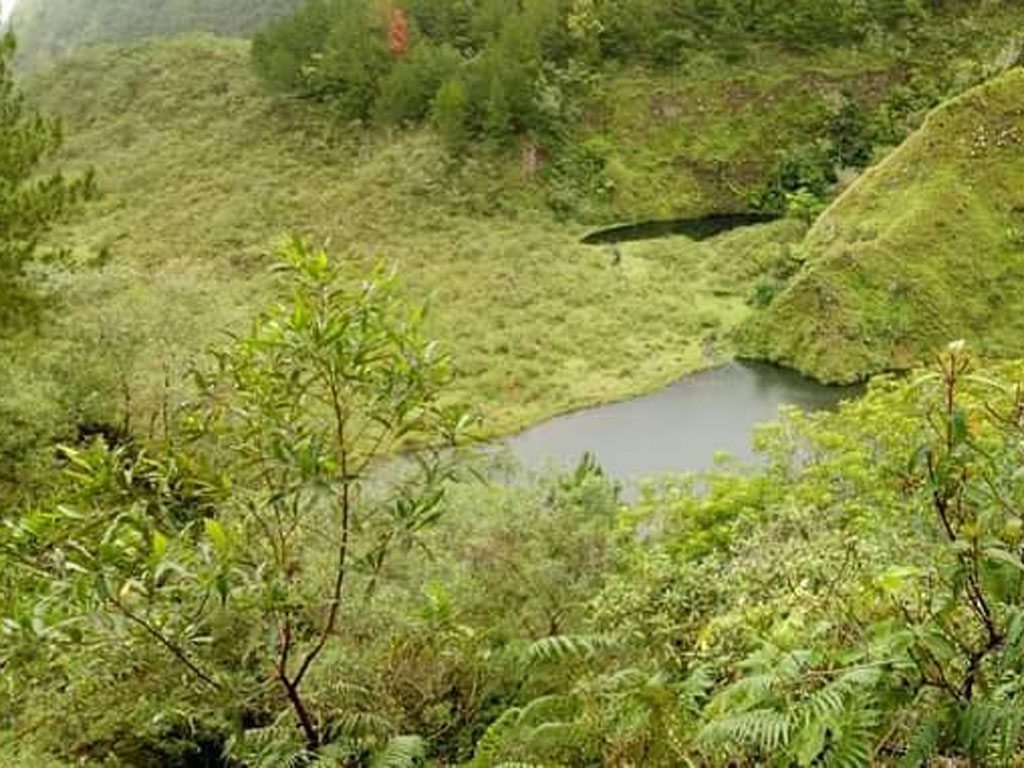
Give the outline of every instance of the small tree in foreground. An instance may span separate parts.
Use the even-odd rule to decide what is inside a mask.
[[[284,253],[282,268],[291,278],[292,300],[261,316],[250,333],[219,354],[216,371],[199,377],[202,397],[190,414],[190,462],[202,457],[217,468],[221,481],[197,496],[202,503],[173,506],[180,493],[159,493],[143,504],[137,495],[109,491],[146,470],[146,488],[167,489],[181,457],[156,460],[114,452],[67,454],[83,485],[109,489],[88,495],[90,509],[62,507],[56,512],[33,516],[7,534],[4,550],[46,587],[29,616],[7,623],[39,635],[45,621],[55,642],[107,642],[108,654],[140,642],[167,654],[205,702],[219,701],[225,713],[247,713],[280,734],[297,728],[308,756],[321,752],[329,744],[343,764],[358,764],[367,750],[415,754],[417,742],[397,737],[363,697],[352,693],[313,701],[307,683],[333,638],[346,630],[341,621],[347,607],[371,598],[391,551],[414,542],[419,532],[439,518],[445,487],[455,468],[452,446],[468,418],[441,401],[453,374],[448,356],[423,336],[423,308],[409,308],[400,300],[394,274],[378,270],[366,279],[353,279],[324,253],[296,244]],[[395,458],[397,448],[419,444],[414,460]],[[272,717],[275,700],[283,707]]]

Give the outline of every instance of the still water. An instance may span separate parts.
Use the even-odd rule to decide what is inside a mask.
[[[716,452],[724,451],[742,462],[754,459],[751,443],[753,427],[776,419],[780,405],[791,405],[810,411],[835,408],[842,399],[858,395],[859,387],[828,387],[791,371],[760,363],[733,363],[689,376],[664,389],[644,397],[576,412],[545,422],[507,440],[506,445],[526,469],[540,469],[552,464],[573,467],[587,450],[592,453],[605,473],[625,483],[668,472],[696,471],[712,467]]]

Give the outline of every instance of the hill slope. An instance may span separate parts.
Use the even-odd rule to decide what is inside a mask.
[[[950,339],[967,338],[984,355],[1007,356],[1024,354],[1024,71],[1016,70],[970,91],[932,113],[923,127],[889,158],[859,180],[816,223],[804,243],[805,267],[786,291],[743,334],[748,353],[792,366],[827,381],[845,381],[888,369],[908,367]]]
[[[30,64],[59,58],[73,50],[100,43],[124,42],[141,38],[174,36],[189,32],[205,32],[228,36],[246,36],[268,22],[293,10],[301,4],[301,0],[175,0],[19,0],[12,14],[12,22],[19,35],[23,61]]]
[[[263,306],[267,299],[266,255],[281,238],[293,235],[331,244],[331,251],[370,263],[379,258],[398,265],[414,296],[434,296],[433,329],[456,353],[466,400],[484,404],[490,430],[509,430],[560,411],[651,389],[731,354],[725,337],[749,312],[746,301],[762,262],[761,241],[799,237],[800,225],[790,221],[721,238],[729,247],[675,240],[624,245],[621,265],[613,268],[608,250],[579,244],[585,230],[520,202],[542,194],[539,184],[524,178],[517,162],[469,160],[455,166],[427,132],[373,133],[336,129],[305,113],[301,105],[268,100],[250,72],[245,43],[203,37],[83,54],[34,82],[36,101],[66,117],[68,142],[62,161],[71,168],[94,164],[104,197],[56,236],[73,245],[80,263],[103,263],[56,276],[65,305],[60,323],[30,343],[33,349],[77,350],[63,357],[86,364],[65,377],[78,385],[92,369],[100,379],[85,392],[118,392],[127,384],[140,419],[164,396],[163,381],[185,370],[190,358]]]

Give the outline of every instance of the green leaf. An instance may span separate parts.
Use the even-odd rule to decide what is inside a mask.
[[[167,550],[168,543],[166,538],[160,531],[154,531],[152,539],[152,550],[153,562],[159,562],[165,557]]]
[[[1024,564],[1019,557],[1005,550],[998,548],[990,548],[983,551],[986,558],[1013,566],[1019,570],[1024,571]]]
[[[796,758],[800,766],[807,768],[813,765],[825,747],[827,730],[825,724],[822,720],[815,720],[802,728],[794,738]]]
[[[226,559],[230,553],[230,547],[227,535],[223,527],[220,522],[211,518],[209,518],[204,521],[204,531],[207,537],[211,542],[215,551],[219,558]]]

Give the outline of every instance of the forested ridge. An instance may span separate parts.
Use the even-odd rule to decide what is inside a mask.
[[[312,0],[282,3],[21,1],[0,50],[0,765],[21,768],[80,766],[468,766],[1016,766],[1024,759],[1024,332],[1019,327],[1024,104],[1017,3],[898,0]],[[756,432],[757,461],[625,484],[588,452],[574,465],[529,471],[482,443],[558,414],[630,397],[741,356],[776,361],[827,380],[867,382],[834,412],[787,408]],[[646,219],[690,221],[750,212],[749,224],[696,239],[676,235],[596,246],[580,242],[597,228]]]

